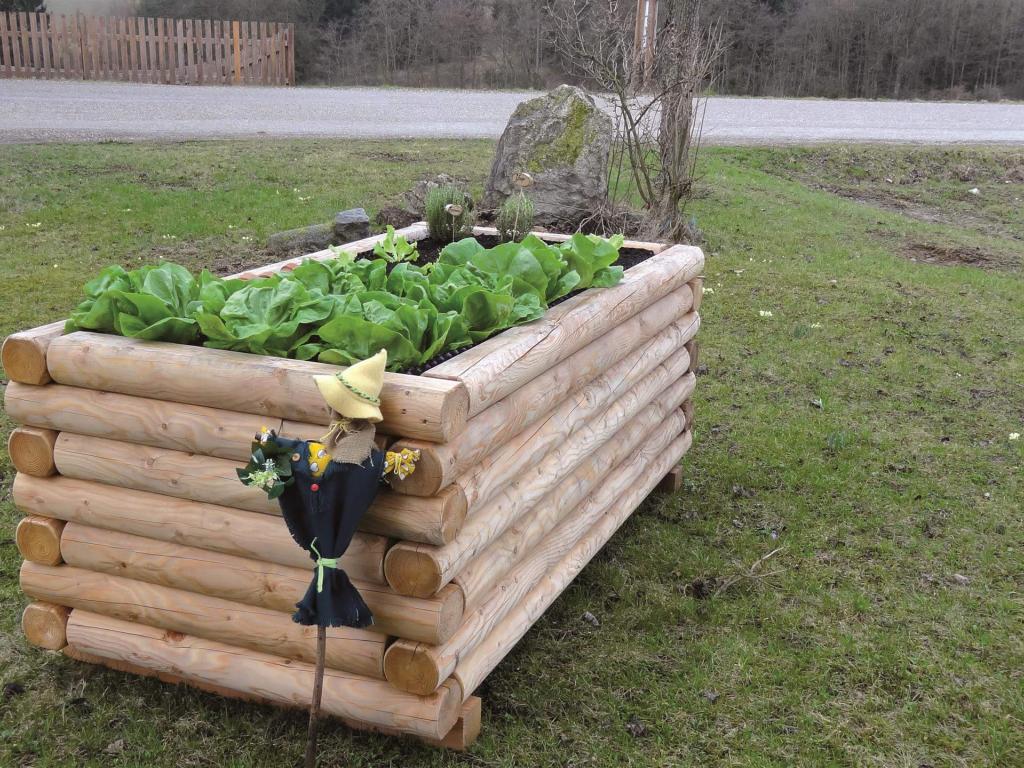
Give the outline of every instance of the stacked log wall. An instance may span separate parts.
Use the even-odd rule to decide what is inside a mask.
[[[509,330],[418,376],[386,374],[378,447],[415,448],[422,453],[416,473],[380,493],[342,561],[377,618],[370,630],[331,630],[324,710],[354,725],[458,748],[473,742],[480,727],[480,703],[472,691],[650,491],[672,475],[691,441],[703,255],[695,248],[628,242],[658,254],[626,272],[620,286],[581,293],[550,309],[540,321]],[[15,502],[26,515],[18,529],[23,591],[33,599],[22,619],[29,641],[81,659],[257,700],[304,707],[315,644],[312,634],[287,616],[309,584],[311,562],[290,538],[276,504],[238,482],[235,469],[247,460],[251,438],[263,426],[302,440],[319,437],[331,419],[311,376],[339,370],[332,366],[78,332],[63,336],[61,323],[10,336],[2,351],[9,378],[4,407],[20,427],[11,436]],[[298,259],[241,274],[247,279],[295,267]],[[415,225],[406,236],[421,239],[426,231]],[[347,247],[372,248],[375,237]]]

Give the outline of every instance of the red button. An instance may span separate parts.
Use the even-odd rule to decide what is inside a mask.
[[[319,485],[315,483],[311,485],[311,491],[316,492],[319,490]]]

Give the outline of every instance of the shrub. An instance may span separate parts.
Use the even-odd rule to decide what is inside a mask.
[[[425,200],[425,215],[430,236],[439,242],[450,243],[468,234],[473,222],[472,212],[474,204],[471,196],[454,185],[443,185],[431,189],[427,194]]]
[[[501,205],[498,210],[495,223],[502,241],[520,241],[532,230],[535,210],[533,201],[523,193],[508,197]]]

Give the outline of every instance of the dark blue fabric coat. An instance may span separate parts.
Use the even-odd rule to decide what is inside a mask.
[[[309,465],[309,442],[274,436],[274,442],[299,457],[291,460],[294,482],[285,489],[279,500],[284,519],[291,534],[297,543],[309,552],[314,565],[318,557],[313,551],[313,541],[322,558],[340,558],[346,551],[360,522],[370,507],[377,493],[384,470],[385,456],[376,448],[362,465],[330,461],[321,477],[314,477]],[[304,625],[362,627],[372,624],[372,614],[342,568],[324,568],[322,591],[318,591],[318,571],[315,565],[311,584],[293,616],[294,621]]]

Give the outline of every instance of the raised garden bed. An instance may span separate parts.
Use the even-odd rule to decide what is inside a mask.
[[[571,295],[533,323],[511,328],[417,375],[386,374],[381,440],[421,450],[418,471],[379,496],[342,562],[376,615],[369,630],[330,630],[323,709],[357,727],[409,734],[452,747],[466,746],[479,730],[480,702],[471,694],[653,488],[674,471],[689,446],[703,255],[693,247],[627,243],[638,258],[619,285]],[[223,693],[302,707],[309,702],[316,632],[292,623],[288,614],[309,583],[309,559],[290,537],[274,503],[236,481],[253,433],[265,425],[291,437],[316,438],[330,419],[310,374],[338,370],[323,364],[80,332],[62,336],[60,323],[9,337],[2,354],[8,377],[6,412],[22,426],[11,437],[15,502],[27,516],[18,527],[23,589],[33,600],[23,619],[29,641],[89,661],[190,683]],[[296,267],[299,258],[241,274],[246,279]],[[379,237],[345,246],[356,253],[370,250]],[[426,237],[424,226],[403,230],[410,240]],[[329,250],[305,258],[330,259]]]

